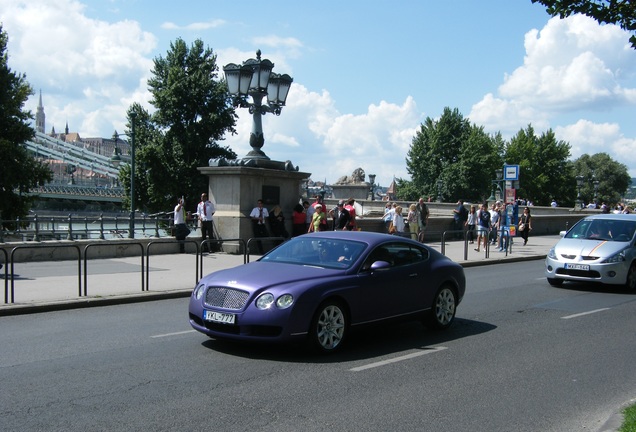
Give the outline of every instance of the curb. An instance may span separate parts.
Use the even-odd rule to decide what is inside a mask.
[[[37,313],[96,307],[124,304],[140,303],[140,302],[161,300],[190,297],[192,289],[181,290],[157,292],[149,292],[138,294],[121,295],[109,297],[97,297],[41,303],[23,304],[17,304],[6,306],[0,306],[0,317],[22,315]]]

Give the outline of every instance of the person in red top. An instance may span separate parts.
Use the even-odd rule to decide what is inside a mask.
[[[349,213],[350,217],[349,222],[347,228],[350,231],[355,230],[357,229],[356,224],[356,215],[355,204],[355,200],[356,199],[350,198],[349,199],[344,207]]]
[[[303,234],[307,232],[306,217],[305,209],[302,204],[297,204],[294,208],[292,214],[292,238]]]

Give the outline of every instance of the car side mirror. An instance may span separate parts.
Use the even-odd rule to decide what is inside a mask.
[[[371,265],[371,269],[372,271],[381,270],[385,270],[390,268],[391,266],[389,262],[385,261],[376,261]]]
[[[560,231],[559,233],[560,237],[564,237],[566,235],[567,231]]]

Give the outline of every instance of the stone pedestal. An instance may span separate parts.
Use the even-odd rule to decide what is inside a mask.
[[[299,203],[302,194],[304,182],[309,178],[311,174],[297,171],[239,166],[210,166],[197,168],[201,173],[209,178],[208,196],[216,207],[214,222],[221,238],[225,240],[236,239],[242,239],[246,241],[254,236],[252,222],[249,216],[258,199],[263,199],[265,208],[269,211],[276,205],[280,205],[284,214],[287,231],[291,234],[292,230],[292,211],[294,206]],[[234,253],[239,251],[238,246],[234,248],[234,243],[229,242],[222,247],[227,252]]]
[[[357,200],[365,200],[369,198],[371,185],[367,183],[356,184],[355,183],[351,184],[340,185],[336,184],[330,186],[333,190],[333,197],[339,199],[344,199],[353,198]]]

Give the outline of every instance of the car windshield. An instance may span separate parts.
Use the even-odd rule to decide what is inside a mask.
[[[565,238],[580,239],[585,239],[626,242],[630,241],[633,237],[636,230],[636,221],[604,219],[584,219],[578,223],[566,234]]]
[[[319,238],[312,236],[298,236],[284,243],[260,259],[261,262],[273,262],[315,266],[321,267],[345,269],[349,268],[355,262],[366,247],[366,244],[360,242],[348,240]]]

